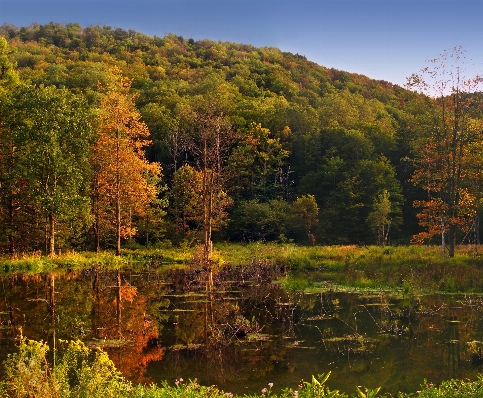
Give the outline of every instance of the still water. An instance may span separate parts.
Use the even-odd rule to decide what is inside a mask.
[[[21,332],[28,338],[46,341],[52,345],[59,339],[80,339],[90,346],[105,349],[124,376],[135,382],[143,383],[195,379],[206,385],[215,384],[226,391],[237,393],[258,392],[271,381],[275,388],[286,387],[296,388],[302,379],[310,380],[312,375],[331,372],[328,387],[350,393],[358,386],[373,388],[382,386],[381,392],[417,391],[424,380],[434,383],[450,378],[475,378],[481,370],[481,349],[483,338],[483,297],[467,295],[392,295],[386,292],[360,293],[340,292],[322,285],[309,294],[285,290],[282,283],[273,281],[286,278],[279,270],[258,264],[233,270],[228,269],[215,273],[212,287],[207,288],[205,272],[197,270],[172,270],[114,271],[90,270],[39,275],[17,274],[3,277],[0,281],[0,362],[13,350]]]

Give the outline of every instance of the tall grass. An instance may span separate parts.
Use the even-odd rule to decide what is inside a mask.
[[[108,251],[104,251],[99,253],[91,252],[76,252],[72,251],[52,256],[44,256],[39,253],[30,253],[21,255],[15,258],[6,257],[0,258],[0,272],[6,273],[17,272],[29,272],[34,273],[49,272],[57,270],[97,268],[115,269],[127,267],[130,268],[145,267],[147,264],[157,266],[165,264],[184,264],[192,258],[192,249],[170,248],[164,249],[149,249],[123,250],[122,256],[116,256],[114,252]]]
[[[297,271],[301,272],[318,271],[318,277],[322,276],[335,284],[358,289],[367,289],[382,288],[418,291],[477,292],[483,291],[483,257],[480,248],[473,246],[459,247],[454,258],[442,259],[439,246],[403,246],[382,248],[374,246],[298,246],[294,244],[256,243],[247,244],[221,243],[215,245],[216,264],[237,266],[255,263],[268,266],[276,266],[288,271]],[[196,248],[186,246],[176,247],[165,245],[165,247],[145,249],[125,249],[120,257],[116,257],[113,252],[94,253],[90,252],[71,252],[51,257],[41,256],[37,254],[24,256],[14,259],[6,258],[0,259],[0,272],[48,272],[60,269],[107,268],[136,268],[169,266],[175,264],[186,264],[196,257]]]
[[[356,246],[308,246],[302,247],[290,244],[268,244],[252,243],[246,245],[224,244],[217,246],[225,260],[232,264],[242,264],[256,259],[263,260],[272,265],[280,265],[291,271],[305,272],[308,278],[313,278],[315,274],[307,271],[318,270],[317,277],[324,276],[334,284],[359,289],[372,289],[379,288],[418,291],[473,292],[483,292],[483,258],[481,250],[474,246],[465,246],[458,248],[454,258],[442,259],[439,246],[400,246],[396,247]]]

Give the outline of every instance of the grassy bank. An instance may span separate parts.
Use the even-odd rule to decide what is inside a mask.
[[[394,289],[404,291],[483,292],[483,249],[472,246],[460,247],[453,258],[442,259],[440,247],[428,246],[404,246],[383,248],[374,246],[320,246],[302,247],[291,245],[271,245],[251,244],[246,246],[234,245],[222,245],[218,247],[224,259],[233,264],[238,264],[256,259],[262,259],[269,264],[284,266],[287,270],[296,271],[298,275],[305,275],[309,281],[316,279],[329,281],[333,284],[355,289]]]
[[[483,292],[483,249],[475,246],[460,247],[453,258],[442,259],[440,248],[428,246],[369,247],[363,246],[298,246],[291,244],[270,244],[252,243],[247,245],[227,243],[216,244],[214,258],[218,266],[232,265],[237,266],[256,262],[262,265],[281,267],[288,271],[296,271],[300,274],[306,274],[308,279],[329,280],[332,284],[357,289],[397,289],[405,292],[414,291]],[[35,255],[24,255],[16,259],[4,258],[0,260],[0,268],[4,273],[17,272],[46,272],[60,269],[105,268],[116,268],[161,267],[176,264],[188,264],[198,249],[185,247],[178,248],[166,247],[153,249],[124,250],[121,257],[116,257],[113,252],[92,253],[86,252],[80,253],[72,252],[50,257]]]
[[[7,256],[0,258],[0,272],[6,274],[14,272],[30,272],[35,273],[74,269],[74,270],[92,268],[94,267],[108,269],[145,267],[150,266],[157,267],[165,265],[182,264],[186,264],[193,256],[193,249],[173,248],[167,248],[165,249],[150,249],[124,250],[121,256],[116,256],[113,251],[104,251],[100,253],[90,252],[76,252],[72,251],[50,257],[42,255],[39,253],[29,253],[20,255],[15,258],[11,258]]]

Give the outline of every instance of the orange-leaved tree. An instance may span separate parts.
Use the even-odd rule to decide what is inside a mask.
[[[481,90],[482,78],[478,75],[471,78],[465,78],[464,61],[464,50],[460,47],[455,47],[452,52],[445,52],[439,57],[430,61],[430,65],[408,79],[408,88],[414,88],[427,95],[427,111],[420,119],[423,130],[423,137],[416,145],[416,168],[412,178],[413,183],[427,191],[427,199],[417,201],[413,204],[422,209],[418,215],[419,223],[425,230],[412,238],[415,241],[420,242],[439,234],[442,239],[442,252],[444,258],[446,241],[449,245],[449,256],[453,258],[458,234],[462,232],[467,234],[474,224],[479,194],[478,184],[473,183],[483,169],[482,157],[481,114],[482,97],[477,93]]]
[[[92,153],[92,162],[94,171],[93,188],[93,202],[94,226],[97,252],[100,248],[100,240],[103,232],[115,231],[116,240],[116,254],[120,256],[121,244],[121,238],[128,238],[134,236],[136,232],[136,228],[132,221],[134,216],[143,216],[149,206],[157,197],[159,183],[161,176],[161,166],[157,163],[149,163],[145,157],[144,147],[151,143],[148,139],[150,134],[148,129],[135,105],[135,96],[130,93],[131,80],[122,76],[118,69],[112,71],[115,83],[109,86],[105,95],[101,101],[99,111],[99,125],[97,138]]]

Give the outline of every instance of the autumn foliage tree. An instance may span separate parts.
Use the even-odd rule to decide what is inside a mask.
[[[454,256],[458,233],[462,231],[467,233],[474,224],[477,207],[478,192],[474,188],[473,180],[479,177],[481,166],[481,123],[478,119],[482,101],[481,96],[477,92],[481,89],[482,78],[478,76],[466,79],[464,67],[464,50],[460,47],[455,47],[452,52],[445,52],[439,57],[430,61],[430,65],[408,79],[408,86],[427,95],[427,111],[420,120],[427,134],[416,144],[416,168],[412,178],[413,183],[425,190],[427,194],[427,199],[414,201],[414,206],[421,208],[418,218],[424,231],[413,237],[413,241],[420,242],[439,234],[442,239],[442,251],[444,257],[446,240],[449,245],[449,257]]]
[[[188,40],[171,34],[161,38],[115,28],[52,23],[19,28],[9,24],[0,27],[0,121],[3,125],[0,140],[0,250],[18,253],[42,248],[46,233],[45,214],[41,216],[39,202],[30,201],[31,187],[19,166],[37,146],[20,147],[18,130],[7,129],[6,124],[21,120],[5,108],[21,104],[11,100],[18,84],[65,89],[86,100],[90,107],[98,108],[103,97],[130,96],[128,87],[121,87],[121,75],[109,72],[116,65],[131,79],[137,94],[136,102],[151,132],[145,158],[161,163],[171,191],[168,219],[176,221],[166,229],[183,232],[181,238],[191,237],[200,238],[203,227],[209,239],[210,217],[203,219],[203,211],[210,212],[209,190],[197,194],[197,208],[178,207],[190,202],[178,195],[194,193],[180,188],[181,175],[174,175],[185,164],[204,175],[207,189],[212,176],[216,192],[225,192],[233,199],[230,227],[220,231],[223,235],[245,239],[277,239],[282,235],[306,240],[307,235],[301,228],[295,237],[281,220],[290,216],[291,200],[312,194],[321,208],[318,217],[322,222],[310,227],[319,244],[367,243],[370,227],[382,231],[384,212],[374,213],[378,195],[387,190],[391,207],[391,241],[403,243],[419,232],[415,241],[443,239],[447,242],[478,236],[478,214],[482,214],[481,147],[476,79],[463,79],[463,51],[444,54],[411,79],[411,87],[423,92],[426,96],[391,83],[318,65],[297,54],[243,44]],[[94,173],[93,192],[86,192],[95,205],[87,220],[95,224],[96,241],[114,245],[116,226],[115,198],[100,174],[107,161],[100,160],[100,150],[90,158]],[[148,244],[164,234],[159,204],[151,205],[143,215],[124,203],[119,208],[122,236],[132,236],[134,229]],[[89,237],[78,225],[86,213],[83,206],[73,206],[68,220],[57,216],[55,248],[83,247]],[[234,141],[228,130],[212,128],[221,119],[230,121],[236,128],[239,137]],[[114,118],[115,112],[109,112],[106,97],[100,114]],[[203,166],[203,142],[207,142],[207,168]],[[252,231],[251,225],[270,225],[266,230]],[[215,169],[210,166],[211,154],[216,161]],[[204,183],[193,173],[194,181]],[[114,154],[114,145],[106,158]],[[475,216],[476,203],[481,206]],[[216,135],[222,138],[217,146]]]
[[[130,93],[131,80],[122,76],[118,70],[113,70],[113,74],[117,83],[109,87],[107,92],[101,102],[99,110],[99,127],[96,141],[92,153],[92,162],[94,170],[93,189],[93,211],[95,220],[94,225],[97,251],[100,247],[100,239],[103,230],[114,231],[116,238],[116,254],[120,255],[121,245],[121,238],[128,238],[136,234],[136,227],[132,221],[134,216],[142,216],[156,197],[158,192],[158,185],[161,175],[161,169],[159,163],[149,163],[145,157],[144,149],[150,142],[148,138],[150,133],[135,105],[135,96]]]

